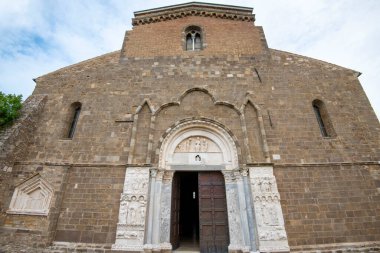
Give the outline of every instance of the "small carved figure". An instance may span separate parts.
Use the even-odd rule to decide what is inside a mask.
[[[194,145],[195,152],[200,152],[201,150],[201,142],[200,137],[197,137],[197,138]]]
[[[203,138],[202,141],[202,152],[207,152],[208,150],[208,143],[207,139]]]
[[[130,202],[127,215],[127,224],[131,224],[132,225],[136,224],[136,214],[139,207],[139,202],[138,204],[136,196],[132,196],[131,200],[131,204]]]
[[[120,204],[119,221],[119,223],[123,224],[127,223],[126,222],[128,207],[128,202],[126,200],[122,200]]]
[[[191,151],[191,148],[192,140],[193,139],[189,138],[186,143],[186,151],[189,152]]]
[[[145,213],[146,205],[146,201],[145,201],[143,196],[140,196],[139,199],[139,204],[140,204],[139,206],[138,221],[137,223],[141,225],[143,225],[145,222]]]

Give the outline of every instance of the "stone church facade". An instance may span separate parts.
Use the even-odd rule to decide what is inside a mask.
[[[252,8],[192,2],[185,4],[135,12],[132,30],[126,32],[121,50],[104,55],[67,67],[37,78],[35,92],[25,101],[22,116],[10,127],[1,132],[0,179],[0,252],[170,252],[190,243],[195,251],[208,252],[372,252],[380,250],[380,148],[379,123],[358,80],[359,72],[311,58],[269,48],[262,27],[256,26]]]

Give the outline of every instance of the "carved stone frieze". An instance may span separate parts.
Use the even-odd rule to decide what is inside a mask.
[[[186,139],[182,141],[182,142],[178,144],[175,150],[175,153],[180,153],[193,152],[197,153],[216,152],[221,152],[220,148],[211,140],[207,138],[200,136],[195,136]]]
[[[234,140],[226,130],[216,122],[205,120],[178,121],[172,128],[167,129],[167,134],[161,141],[160,149],[156,151],[159,156],[159,167],[170,170],[170,166],[174,164],[191,164],[222,165],[227,169],[237,168],[238,164],[238,152]],[[185,152],[185,150],[195,151],[196,150],[200,150],[200,152]],[[202,150],[207,150],[207,152],[202,152]],[[202,144],[202,139],[205,142]],[[211,152],[213,150],[216,152]]]
[[[259,242],[259,247],[260,251],[266,251],[270,252],[274,250],[277,251],[289,251],[288,241],[284,225],[284,221],[280,201],[280,197],[276,183],[276,179],[273,174],[273,167],[260,167],[258,168],[250,168],[249,171],[251,190],[254,203],[254,208],[257,225],[257,229]]]
[[[147,209],[147,200],[149,184],[150,172],[150,168],[126,168],[126,175],[123,192],[120,199],[119,220],[117,225],[116,240],[112,247],[113,250],[139,251],[143,250],[145,224]]]

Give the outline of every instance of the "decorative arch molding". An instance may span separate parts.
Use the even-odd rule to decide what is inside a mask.
[[[178,97],[177,101],[173,101],[162,105],[155,111],[154,111],[153,115],[156,116],[164,109],[171,106],[180,106],[184,98],[189,94],[196,91],[202,92],[206,94],[210,97],[213,104],[216,105],[221,105],[226,106],[234,110],[238,115],[242,115],[242,111],[240,110],[234,105],[226,101],[220,101],[216,100],[215,96],[211,94],[208,90],[200,87],[195,87],[190,89],[189,89],[184,92]]]
[[[233,136],[231,131],[227,129],[221,124],[213,120],[202,118],[197,119],[190,119],[179,121],[171,127],[167,129],[163,137],[161,137],[159,145],[159,167],[162,169],[171,170],[171,166],[173,165],[173,157],[176,147],[185,140],[192,137],[203,137],[209,139],[218,146],[222,154],[222,163],[212,164],[207,165],[215,165],[223,167],[225,169],[229,170],[238,168],[238,153],[237,139]]]
[[[53,187],[37,173],[33,176],[16,186],[15,190],[13,194],[9,209],[6,213],[15,214],[40,215],[48,215],[49,210],[51,202],[53,195]]]
[[[216,100],[214,96],[206,89],[199,87],[196,87],[189,89],[182,93],[179,98],[178,101],[180,104],[184,98],[189,94],[195,91],[199,91],[204,93],[208,95],[211,99],[214,104],[216,103]]]
[[[256,103],[255,104],[251,98],[246,97],[244,100],[244,101],[240,109],[240,110],[243,114],[245,108],[248,104],[249,103],[256,109],[259,117],[262,117],[262,111],[261,107],[259,107]]]
[[[137,107],[136,112],[135,114],[139,114],[142,109],[145,106],[143,105],[147,105],[151,113],[155,112],[154,111],[154,106],[153,106],[151,101],[149,100],[151,99],[145,98],[141,104]]]
[[[172,102],[166,103],[160,106],[153,114],[155,116],[159,114],[160,112],[166,108],[170,107],[171,106],[180,106],[180,103],[178,102],[174,102],[176,101]]]
[[[271,160],[269,152],[269,148],[267,140],[266,133],[264,125],[264,122],[262,114],[262,109],[250,99],[251,98],[246,97],[240,109],[241,112],[244,116],[245,114],[245,109],[248,104],[250,104],[253,106],[257,113],[258,122],[259,124],[259,128],[262,140],[262,148],[264,153],[265,161],[266,162],[271,162]],[[245,117],[244,120],[245,122]]]

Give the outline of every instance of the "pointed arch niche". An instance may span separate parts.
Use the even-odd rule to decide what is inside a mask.
[[[40,174],[35,175],[17,186],[16,187],[14,192],[12,198],[9,209],[6,213],[15,214],[42,215],[48,215],[49,209],[51,202],[53,194],[53,189],[51,185],[46,181],[42,178]]]

